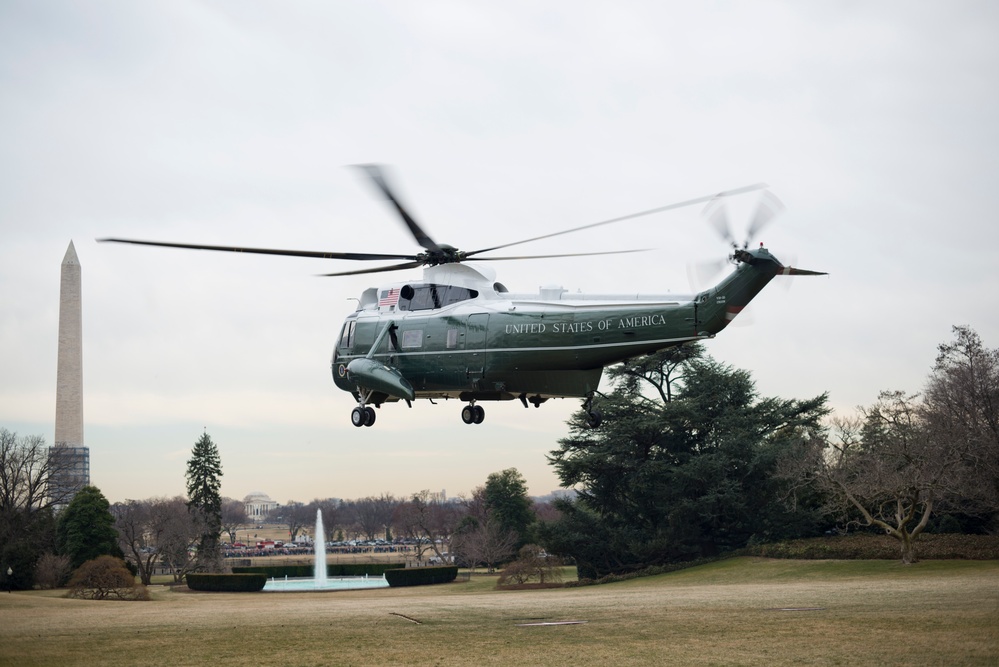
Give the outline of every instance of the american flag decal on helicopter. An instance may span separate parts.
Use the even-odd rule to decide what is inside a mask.
[[[379,307],[386,306],[393,306],[397,305],[400,295],[400,288],[390,288],[392,289],[380,291],[381,292],[378,304]]]

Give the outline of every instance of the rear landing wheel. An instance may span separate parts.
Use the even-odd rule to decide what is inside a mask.
[[[366,409],[359,406],[353,409],[351,415],[351,422],[356,427],[364,426],[367,420]]]
[[[373,407],[368,406],[364,408],[365,416],[364,426],[370,427],[375,423],[376,417],[376,413]]]
[[[461,417],[464,423],[469,424],[473,424],[475,417],[475,406],[467,405],[462,409],[461,413]]]
[[[481,424],[484,420],[485,415],[484,410],[481,406],[471,404],[464,407],[461,412],[461,417],[464,423],[469,424]]]

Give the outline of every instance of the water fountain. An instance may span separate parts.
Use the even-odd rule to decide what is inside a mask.
[[[360,576],[328,578],[327,573],[327,568],[325,546],[325,534],[321,510],[317,508],[316,526],[314,537],[314,577],[301,577],[278,579],[272,578],[264,585],[264,591],[289,591],[331,590],[366,589],[388,587],[388,583],[383,576],[379,577]]]
[[[323,522],[321,509],[317,508],[316,519],[316,523],[314,535],[314,578],[315,588],[321,589],[326,587],[328,582],[327,575],[327,567],[325,547],[325,533]]]

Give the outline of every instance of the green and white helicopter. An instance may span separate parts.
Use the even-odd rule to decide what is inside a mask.
[[[467,425],[483,423],[485,412],[479,402],[513,400],[537,407],[551,398],[582,398],[592,427],[600,425],[601,416],[592,406],[604,367],[640,355],[716,336],[777,275],[826,275],[784,265],[763,247],[748,249],[748,240],[740,246],[730,234],[723,201],[724,197],[767,187],[757,184],[537,237],[467,252],[433,240],[402,206],[377,165],[360,166],[392,205],[424,252],[408,255],[373,253],[325,252],[215,246],[110,238],[99,241],[179,248],[360,261],[402,261],[386,266],[326,274],[336,276],[377,273],[424,267],[422,278],[370,287],[362,293],[356,310],[346,318],[336,342],[331,364],[334,384],[357,399],[350,420],[357,427],[374,425],[378,408],[387,403],[425,399],[457,399],[465,403],[460,416]],[[475,262],[627,253],[637,250],[507,257],[480,255],[513,246],[707,201],[709,220],[733,247],[728,259],[735,269],[715,286],[685,298],[674,295],[610,295],[570,294],[562,288],[541,288],[537,294],[511,294],[488,267],[465,263],[474,258]],[[763,197],[747,233],[750,239],[782,209],[773,195]]]

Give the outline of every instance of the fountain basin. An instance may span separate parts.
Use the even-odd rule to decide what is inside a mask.
[[[390,587],[384,576],[374,577],[357,576],[353,577],[328,577],[320,583],[314,578],[302,577],[279,579],[271,578],[264,586],[264,592],[327,590],[351,590],[385,588]]]

